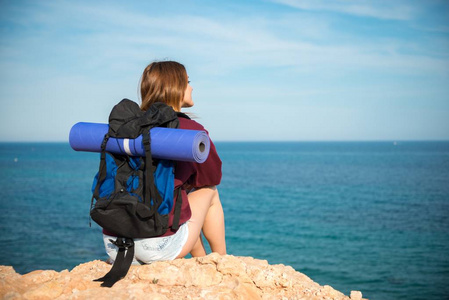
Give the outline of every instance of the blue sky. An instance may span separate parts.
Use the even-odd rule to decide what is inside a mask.
[[[429,0],[424,1],[310,0],[222,1],[0,1],[0,101],[0,141],[67,141],[70,127],[78,121],[106,123],[111,107],[124,97],[138,101],[138,82],[144,67],[152,61],[167,59],[179,61],[187,67],[193,89],[195,108],[189,109],[208,130],[215,141],[293,140],[297,141],[370,140],[449,140],[449,2]]]

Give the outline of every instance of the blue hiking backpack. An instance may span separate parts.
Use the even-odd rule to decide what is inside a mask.
[[[169,160],[157,160],[152,158],[151,149],[150,128],[159,127],[178,128],[179,122],[176,113],[171,107],[163,103],[155,103],[144,113],[136,103],[125,98],[113,108],[109,117],[109,130],[102,141],[99,171],[94,179],[92,188],[93,194],[90,213],[91,218],[104,229],[115,234],[118,239],[110,241],[118,247],[118,253],[111,271],[103,277],[94,281],[103,281],[102,286],[110,287],[126,275],[134,257],[134,245],[133,238],[149,238],[163,235],[169,228],[168,220],[174,204],[174,194],[177,193],[177,198],[172,227],[173,231],[178,229],[182,202],[181,189],[174,191],[174,162]],[[135,157],[127,155],[110,153],[105,150],[110,137],[134,139],[141,135],[146,157]]]

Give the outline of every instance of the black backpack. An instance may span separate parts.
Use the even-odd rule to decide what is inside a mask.
[[[109,130],[102,143],[99,171],[94,179],[93,192],[90,215],[93,220],[107,231],[115,233],[117,237],[116,241],[109,240],[118,247],[118,254],[110,271],[104,277],[94,280],[103,282],[101,286],[112,287],[117,281],[126,276],[134,257],[134,245],[133,238],[149,238],[163,235],[169,229],[168,216],[173,206],[175,192],[177,192],[177,198],[172,227],[173,231],[178,229],[182,200],[180,193],[181,189],[174,191],[174,162],[167,160],[157,160],[152,158],[151,149],[150,128],[157,127],[177,128],[179,124],[176,112],[169,106],[163,103],[155,103],[145,112],[141,111],[138,104],[128,99],[124,99],[112,109],[109,118]],[[137,157],[120,154],[115,154],[105,151],[109,138],[125,138],[134,139],[141,135],[146,157]]]

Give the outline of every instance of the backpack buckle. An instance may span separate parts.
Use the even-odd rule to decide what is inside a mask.
[[[145,133],[143,134],[142,143],[147,146],[150,145],[150,137],[149,133]]]
[[[135,245],[134,244],[133,240],[129,238],[125,238],[117,237],[117,239],[115,241],[111,239],[109,239],[109,241],[120,249],[124,249],[127,250],[131,247]]]

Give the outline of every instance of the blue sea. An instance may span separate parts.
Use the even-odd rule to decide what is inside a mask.
[[[235,255],[266,259],[269,263],[290,265],[322,285],[330,285],[348,295],[351,290],[360,290],[368,299],[449,299],[449,142],[314,142],[240,143],[215,143],[223,162],[223,179],[219,189],[225,213],[228,253]],[[67,143],[0,143],[0,240],[1,250],[0,265],[11,265],[22,274],[38,269],[68,270],[83,262],[106,258],[102,242],[100,228],[93,223],[89,226],[90,189],[93,177],[98,167],[98,154],[73,151]]]

